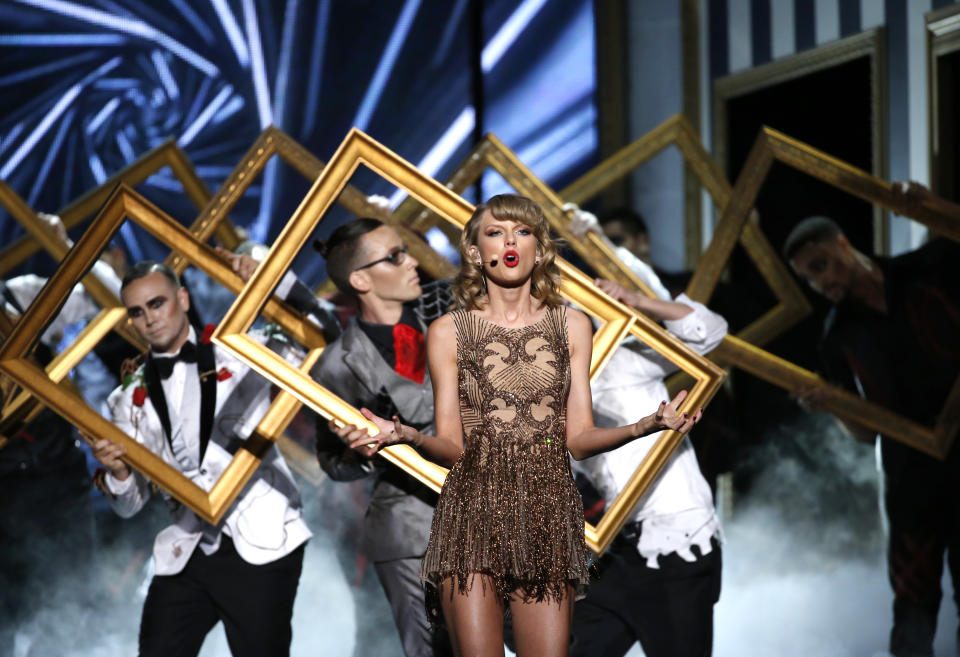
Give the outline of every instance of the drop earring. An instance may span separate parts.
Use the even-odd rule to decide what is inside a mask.
[[[477,260],[475,263],[480,270],[484,289],[484,294],[488,296],[487,284],[486,280],[485,275],[482,268],[482,260]]]

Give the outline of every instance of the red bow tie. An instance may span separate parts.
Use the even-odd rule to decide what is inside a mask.
[[[395,371],[402,376],[422,384],[424,379],[425,367],[425,358],[424,337],[421,332],[406,324],[400,323],[393,326],[393,336],[395,355]]]

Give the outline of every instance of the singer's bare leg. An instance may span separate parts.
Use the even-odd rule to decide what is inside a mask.
[[[480,574],[472,574],[470,578],[468,591],[460,592],[452,577],[443,581],[441,588],[441,605],[448,628],[455,655],[459,657],[504,657],[503,624],[504,608],[502,602],[496,594],[489,578]]]
[[[573,588],[568,585],[566,593],[561,600],[549,600],[533,602],[515,595],[510,601],[510,608],[512,616],[518,657],[566,657],[568,653],[574,598]]]
[[[447,623],[455,654],[459,657],[504,657],[503,629],[503,603],[496,594],[489,578],[481,574],[473,574],[467,592],[460,592],[451,577],[445,580],[441,588],[443,614]],[[568,586],[566,595],[560,600],[532,602],[517,594],[510,601],[518,657],[565,657],[568,653],[569,637],[573,606],[573,588]]]

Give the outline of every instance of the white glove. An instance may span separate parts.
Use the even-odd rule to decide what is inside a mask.
[[[597,218],[594,214],[580,209],[578,205],[574,203],[565,203],[562,207],[564,212],[572,213],[572,217],[567,227],[576,238],[581,239],[586,236],[588,232],[592,231],[602,235],[599,222]]]
[[[65,226],[58,215],[40,212],[36,213],[39,219],[61,239],[67,243],[68,247],[72,248],[73,242],[68,236]]]
[[[387,213],[391,212],[390,198],[381,195],[371,195],[366,198],[367,202],[374,206],[378,209]]]

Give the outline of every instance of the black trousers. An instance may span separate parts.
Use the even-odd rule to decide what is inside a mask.
[[[234,657],[287,657],[292,636],[291,621],[294,600],[302,567],[304,549],[303,545],[285,557],[263,565],[250,565],[238,555],[231,539],[223,535],[218,551],[208,557],[198,546],[183,571],[175,575],[153,577],[144,606],[139,639],[141,657],[196,657],[207,634],[219,620],[223,622],[230,650]]]
[[[713,540],[713,549],[708,555],[699,555],[699,547],[692,548],[697,560],[689,564],[675,553],[659,558],[660,569],[651,569],[637,551],[635,540],[627,540],[620,535],[599,562],[600,577],[592,582],[585,598],[575,603],[570,657],[623,657],[638,640],[647,657],[709,657],[712,651],[713,629],[713,608],[720,595],[722,558],[719,544]]]
[[[893,615],[894,621],[890,636],[890,652],[897,657],[929,657],[933,655],[933,644],[942,594],[941,585],[945,552],[953,584],[955,600],[960,607],[960,451],[954,445],[945,461],[939,461],[884,437],[882,442],[885,478],[885,506],[889,522],[888,573],[894,594]]]

